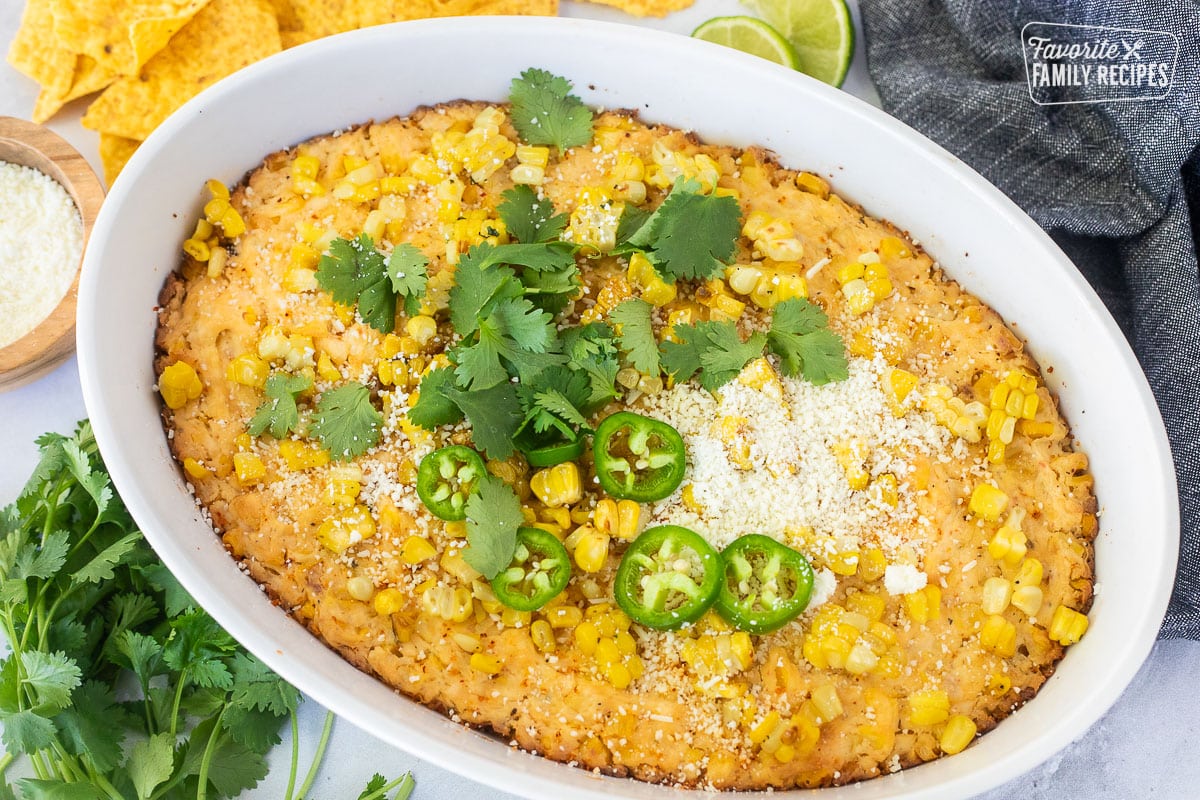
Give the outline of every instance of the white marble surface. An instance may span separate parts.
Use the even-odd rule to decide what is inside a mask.
[[[1200,695],[1195,685],[1200,673],[1200,642],[1160,642],[1125,694],[1085,736],[1039,768],[975,800],[1133,800],[1138,797],[1168,800],[1200,797]],[[394,776],[411,768],[417,778],[416,799],[481,797],[507,800],[513,797],[418,760],[341,720],[334,729],[329,751],[312,793],[313,798],[353,798],[375,770]],[[69,431],[85,414],[75,362],[73,358],[51,374],[30,385],[0,395],[0,506],[14,498],[36,461],[33,438],[45,430]],[[6,64],[0,64],[0,114],[29,118],[37,87]],[[684,34],[711,16],[740,13],[736,0],[698,0],[693,7],[668,18],[641,23]],[[49,125],[79,148],[99,170],[96,135],[77,124],[86,101],[76,101]],[[290,746],[286,742],[272,753],[272,763],[279,766],[259,787],[244,797],[274,798],[282,795]],[[301,706],[302,765],[318,739],[325,711],[310,701]],[[845,89],[861,98],[878,102],[866,70],[861,41]],[[6,52],[18,24],[23,3],[18,0],[0,0],[0,51]],[[610,9],[563,0],[564,14],[628,22],[632,19]]]

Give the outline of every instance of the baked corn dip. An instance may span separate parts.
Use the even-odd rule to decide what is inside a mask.
[[[278,604],[349,661],[407,695],[520,747],[582,768],[682,786],[730,789],[840,785],[959,752],[1032,697],[1088,626],[1097,507],[1088,468],[1034,362],[997,314],[954,282],[903,233],[833,193],[823,177],[782,167],[765,150],[708,145],[686,132],[583,106],[563,79],[532,69],[515,80],[509,104],[456,102],[330,134],[271,155],[233,190],[210,180],[201,216],[161,297],[156,366],[169,441],[197,500],[230,552]]]

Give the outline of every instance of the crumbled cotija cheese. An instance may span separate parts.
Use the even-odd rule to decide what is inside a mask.
[[[927,583],[927,577],[925,573],[919,571],[915,566],[908,564],[895,564],[886,566],[884,578],[884,585],[890,595],[900,595],[909,594],[923,589]]]
[[[744,533],[760,533],[790,543],[801,528],[812,528],[818,539],[837,549],[877,542],[890,557],[905,548],[920,552],[922,543],[912,535],[922,527],[911,491],[900,491],[900,503],[894,508],[882,503],[872,491],[852,489],[834,448],[853,439],[863,443],[871,476],[893,473],[901,486],[912,469],[911,456],[918,453],[934,455],[948,450],[950,435],[927,414],[915,411],[897,419],[885,396],[884,379],[889,368],[883,360],[850,359],[849,379],[819,387],[799,378],[782,378],[783,396],[769,384],[761,390],[733,380],[714,395],[692,384],[683,384],[646,400],[644,412],[676,427],[686,442],[689,466],[680,491],[650,507],[649,524],[676,524],[695,529],[719,550]],[[733,444],[722,439],[723,418],[744,418]],[[746,445],[751,469],[745,469],[745,452],[733,455],[730,448]],[[691,485],[692,504],[685,503],[683,489]]]
[[[11,344],[32,330],[53,311],[70,287],[82,254],[82,221],[72,199],[59,183],[36,169],[0,161],[0,347]]]

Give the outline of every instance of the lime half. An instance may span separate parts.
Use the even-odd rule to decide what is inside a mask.
[[[854,26],[845,0],[741,0],[742,4],[764,19],[791,43],[799,58],[799,70],[815,78],[835,86],[841,85],[850,66],[854,49]]]
[[[708,20],[694,30],[692,36],[696,38],[730,47],[740,51],[761,57],[792,69],[801,69],[801,63],[793,46],[775,29],[761,20],[747,16],[725,16]]]

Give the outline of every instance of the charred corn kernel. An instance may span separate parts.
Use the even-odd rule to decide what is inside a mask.
[[[547,506],[553,508],[577,503],[581,499],[582,493],[580,477],[577,465],[573,462],[565,462],[540,470],[534,474],[530,481],[530,487],[534,494]]]
[[[410,535],[404,541],[401,547],[401,559],[407,564],[414,565],[428,560],[436,556],[437,552],[433,545],[426,538],[416,535]]]
[[[985,483],[981,483],[973,490],[968,507],[971,513],[985,520],[992,522],[997,522],[1007,506],[1009,501],[1007,494],[995,487]]]
[[[1009,606],[1012,596],[1012,586],[1011,582],[1001,577],[990,577],[985,581],[982,591],[981,607],[986,614],[1001,614]]]
[[[1055,608],[1048,631],[1049,638],[1065,646],[1071,645],[1078,642],[1086,632],[1089,622],[1087,616],[1066,606],[1060,605]]]
[[[912,255],[911,251],[907,245],[903,240],[896,237],[885,237],[880,241],[879,250],[879,254],[882,259],[910,258]]]
[[[251,353],[243,353],[232,360],[227,368],[226,379],[239,384],[256,388],[262,388],[265,384],[270,371],[268,362]]]
[[[790,237],[760,241],[758,245],[763,255],[772,260],[782,262],[798,261],[803,255],[804,251],[803,246],[798,238]]]
[[[949,718],[950,701],[947,694],[944,690],[927,689],[914,692],[908,696],[908,722],[914,726],[929,726],[941,724]]]
[[[329,463],[330,457],[328,451],[316,444],[288,439],[279,442],[279,452],[287,467],[291,471],[300,471],[323,466]]]
[[[201,480],[212,476],[212,472],[200,461],[189,457],[184,459],[183,465],[186,473],[192,478],[196,480]]]
[[[882,504],[892,508],[898,507],[899,501],[899,495],[898,480],[894,474],[890,473],[884,473],[875,479],[872,483],[876,493],[877,498]]]
[[[607,561],[610,541],[609,535],[589,527],[576,544],[573,552],[576,565],[585,572],[593,573],[599,571]]]
[[[827,199],[830,193],[830,186],[828,182],[816,175],[806,172],[799,172],[795,178],[795,185],[802,191],[807,193],[816,195],[821,199]]]
[[[531,622],[530,629],[530,637],[535,647],[539,652],[546,653],[552,653],[556,650],[557,644],[554,633],[550,624],[544,618]]]
[[[998,615],[991,615],[984,622],[980,630],[979,638],[981,646],[991,650],[1004,657],[1010,657],[1016,653],[1016,630],[1014,625],[1003,617]]]
[[[944,753],[952,755],[960,752],[966,748],[975,737],[977,730],[975,722],[969,717],[957,713],[949,718],[939,737],[939,746]]]
[[[1006,525],[998,529],[988,544],[988,552],[991,557],[997,560],[1001,560],[1013,567],[1022,561],[1027,551],[1026,536],[1022,532]]]
[[[203,385],[194,368],[185,361],[177,361],[164,369],[159,378],[159,391],[167,407],[173,410],[180,409],[190,401],[198,398],[203,390]]]
[[[754,726],[748,731],[747,736],[751,743],[757,745],[761,745],[782,723],[782,719],[780,715],[777,711],[770,711],[758,724]]]
[[[596,625],[590,621],[586,621],[577,625],[574,630],[574,637],[576,645],[580,651],[587,655],[592,655],[596,652],[600,638]]]
[[[470,666],[474,669],[485,674],[493,676],[499,674],[502,670],[502,662],[497,656],[480,652],[477,652],[470,656]]]
[[[861,553],[857,574],[866,582],[877,581],[885,575],[887,563],[883,551],[878,547],[872,547]]]
[[[373,603],[373,607],[376,613],[381,616],[389,616],[398,612],[404,607],[404,595],[399,589],[392,587],[388,587],[381,590],[374,595]]]
[[[1031,617],[1035,617],[1040,610],[1043,603],[1044,593],[1040,586],[1034,585],[1022,585],[1014,589],[1011,600],[1012,605]]]
[[[766,272],[750,293],[750,300],[760,308],[769,309],[788,299],[808,297],[807,282],[803,276],[794,274],[787,274],[775,271]]]

